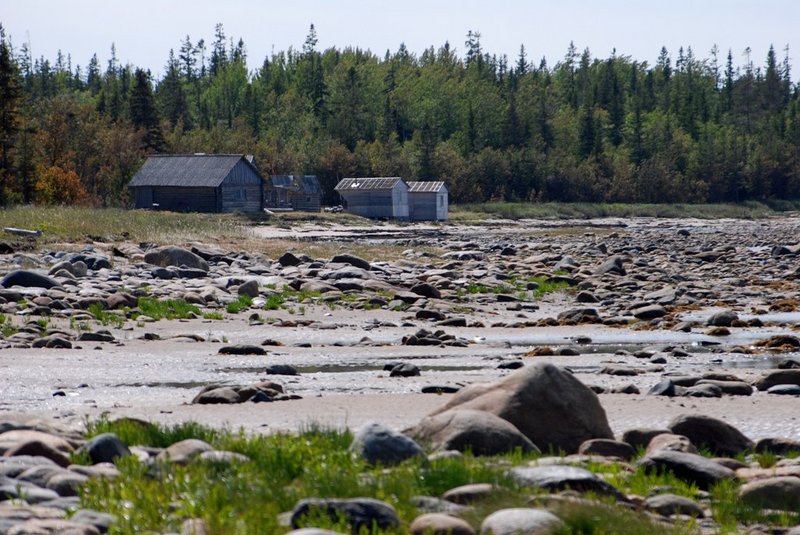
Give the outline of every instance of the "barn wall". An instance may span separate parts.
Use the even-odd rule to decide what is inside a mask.
[[[134,207],[138,209],[148,209],[152,208],[153,200],[153,192],[151,187],[136,187],[132,188],[134,195]]]
[[[263,206],[263,180],[241,159],[224,179],[221,185],[221,212],[260,212]]]
[[[152,201],[151,206],[158,203],[158,209],[182,212],[218,212],[217,197],[215,188],[185,187],[172,187],[162,186],[152,188]]]

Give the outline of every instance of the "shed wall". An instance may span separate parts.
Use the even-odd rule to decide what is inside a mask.
[[[353,191],[344,191],[341,194],[346,203],[348,212],[364,217],[373,218],[391,218],[395,217],[391,190],[357,190]]]
[[[318,194],[306,194],[301,191],[294,191],[289,194],[291,207],[295,210],[300,211],[319,212],[321,208],[321,196]]]
[[[193,212],[216,212],[220,211],[217,200],[218,196],[215,188],[183,187],[152,187],[152,202],[148,209],[157,203],[158,209],[182,212],[192,211]]]

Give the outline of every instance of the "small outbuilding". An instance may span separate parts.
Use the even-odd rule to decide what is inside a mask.
[[[334,189],[341,196],[343,205],[348,212],[364,217],[373,218],[409,219],[409,197],[407,184],[401,177],[373,177],[369,178],[343,178]]]
[[[273,209],[289,209],[303,211],[319,212],[321,208],[322,189],[318,178],[314,175],[295,176],[291,175],[274,175],[270,178],[265,196],[266,207]]]
[[[448,190],[444,182],[440,181],[413,181],[408,183],[409,191],[409,215],[411,220],[443,221],[448,219]]]
[[[190,155],[151,155],[128,184],[133,193],[135,208],[140,208],[190,212],[261,212],[263,205],[264,179],[254,164],[243,154],[223,154],[218,155],[194,154]]]

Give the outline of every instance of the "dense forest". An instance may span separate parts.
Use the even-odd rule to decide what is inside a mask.
[[[382,56],[356,48],[319,50],[313,24],[301,48],[274,53],[251,70],[243,40],[229,39],[219,24],[212,43],[185,37],[167,54],[163,77],[157,79],[147,70],[119,63],[112,44],[110,61],[101,66],[95,54],[83,68],[59,52],[55,62],[32,58],[26,43],[15,48],[3,34],[0,43],[0,203],[76,203],[126,206],[129,200],[126,184],[149,153],[253,153],[263,173],[315,173],[321,178],[329,202],[335,202],[333,185],[344,176],[394,176],[447,181],[453,202],[478,202],[492,200],[622,202],[736,202],[749,199],[800,198],[800,88],[791,81],[787,48],[780,59],[773,48],[758,66],[745,50],[743,67],[735,68],[731,50],[722,56],[716,47],[702,60],[688,46],[673,53],[663,48],[654,66],[614,52],[603,60],[571,44],[558,63],[532,62],[523,46],[514,60],[483,51],[479,32],[468,32],[462,53],[448,44],[414,55],[403,46]]]

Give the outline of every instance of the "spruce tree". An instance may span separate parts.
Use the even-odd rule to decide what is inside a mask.
[[[22,97],[17,66],[12,56],[10,47],[5,38],[4,30],[0,24],[0,204],[5,204],[7,200],[7,192],[13,169],[11,157],[16,135],[18,131],[18,118],[20,102]]]

